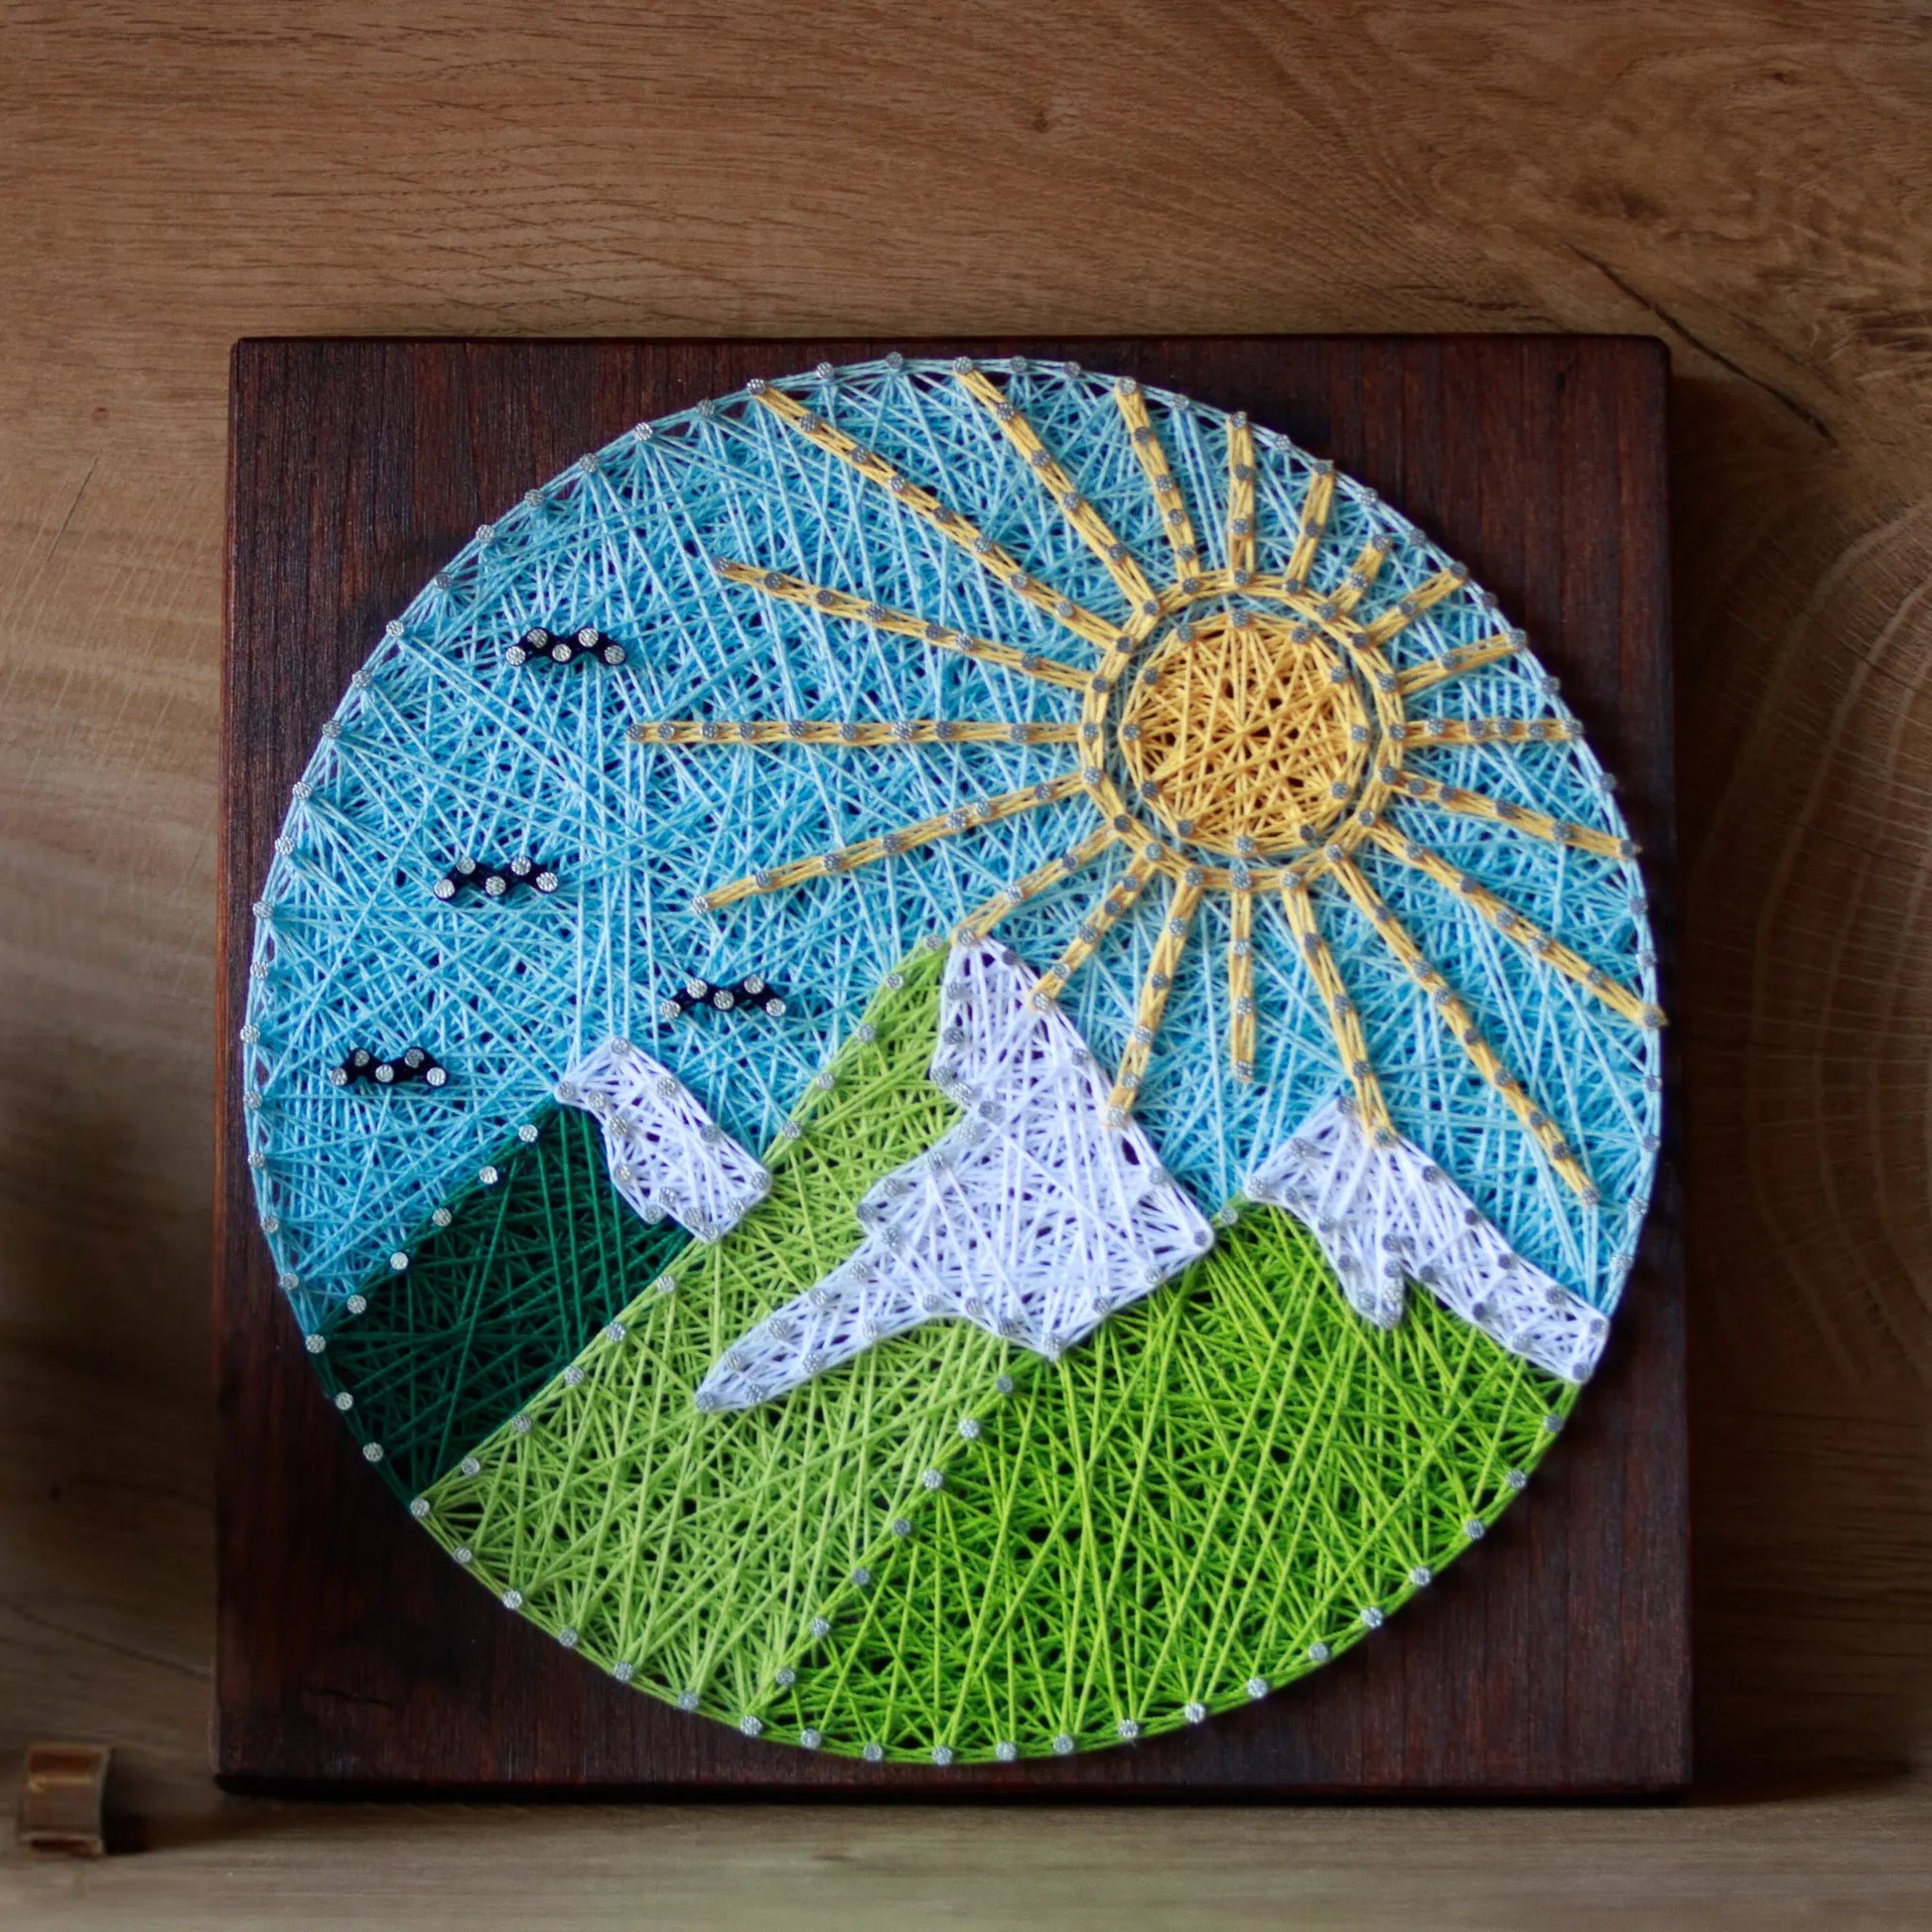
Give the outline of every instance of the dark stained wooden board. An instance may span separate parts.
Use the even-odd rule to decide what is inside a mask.
[[[227,1784],[448,1790],[521,1786],[927,1795],[1671,1794],[1690,1773],[1690,1647],[1682,1267],[1674,1087],[1657,1203],[1603,1368],[1527,1492],[1484,1544],[1344,1660],[1258,1706],[1135,1747],[1008,1767],[873,1767],[761,1743],[620,1687],[499,1606],[417,1530],[355,1449],[316,1384],[253,1218],[231,1055],[245,998],[250,912],[295,776],[379,626],[486,518],[630,424],[765,375],[885,352],[1061,355],[1247,411],[1368,482],[1471,567],[1529,632],[1614,772],[1654,890],[1669,1004],[1674,956],[1672,725],[1665,487],[1666,352],[1647,338],[1488,337],[705,342],[243,341],[232,360],[216,1074],[217,1638],[213,1769]]]

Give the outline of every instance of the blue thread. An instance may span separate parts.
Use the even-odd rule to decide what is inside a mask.
[[[1076,720],[1078,693],[719,581],[716,558],[789,574],[1084,669],[1093,653],[900,506],[741,394],[637,430],[577,465],[481,532],[386,630],[306,767],[263,893],[244,1065],[258,1204],[304,1326],[315,1328],[538,1107],[569,1062],[612,1034],[632,1039],[670,1066],[745,1146],[762,1148],[883,978],[907,951],[1093,830],[1094,809],[1079,796],[892,860],[702,915],[690,903],[703,889],[1069,769],[1072,745],[950,744],[871,748],[634,745],[630,728],[664,718]],[[1399,1128],[1451,1173],[1527,1257],[1605,1310],[1615,1304],[1653,1181],[1659,1043],[1532,960],[1430,880],[1365,847],[1359,863],[1585,1159],[1603,1204],[1580,1204],[1443,1031],[1414,987],[1330,882],[1315,897]],[[1172,1170],[1209,1210],[1339,1082],[1334,1044],[1271,900],[1256,903],[1257,1081],[1232,1081],[1225,1047],[1227,900],[1209,894],[1179,969],[1138,1112]],[[1122,597],[984,412],[937,363],[881,362],[776,384],[973,518],[1036,578],[1112,620]],[[1505,897],[1591,962],[1655,999],[1639,870],[1406,802],[1389,818]],[[1105,378],[1030,361],[1009,392],[1155,582],[1172,571],[1160,515]],[[1619,838],[1625,829],[1587,746],[1439,748],[1413,767]],[[1310,583],[1331,595],[1371,534],[1393,549],[1362,609],[1378,612],[1432,579],[1449,561],[1370,492],[1341,476]],[[1225,565],[1226,417],[1152,389],[1148,401],[1208,567]],[[1147,896],[1067,988],[1065,1008],[1103,1058],[1119,1059],[1165,899]],[[768,961],[813,990],[812,1002],[758,1028],[677,1024],[661,1008],[688,975],[730,983]],[[1412,697],[1412,717],[1549,716],[1543,670],[1526,652]],[[1256,432],[1257,569],[1286,571],[1312,461],[1283,437]],[[335,1085],[346,1046],[400,1030],[464,1077],[434,1099]],[[1003,922],[1001,935],[1043,969],[1126,862],[1119,847]],[[1469,584],[1399,631],[1387,653],[1399,670],[1493,634],[1503,623]],[[438,900],[455,855],[541,854],[557,890]],[[533,629],[615,645],[566,666],[510,650]]]

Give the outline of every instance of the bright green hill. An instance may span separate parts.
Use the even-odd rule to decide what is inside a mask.
[[[1364,1633],[1363,1610],[1387,1611],[1453,1557],[1513,1495],[1508,1472],[1533,1466],[1570,1395],[1417,1295],[1403,1326],[1384,1334],[1348,1313],[1311,1237],[1286,1215],[1254,1209],[1193,1269],[1051,1365],[961,1323],[939,1323],[889,1343],[781,1401],[740,1414],[700,1415],[690,1394],[720,1348],[850,1253],[861,1235],[852,1207],[869,1184],[944,1133],[954,1114],[928,1081],[940,962],[923,954],[868,1016],[877,1036],[852,1039],[799,1116],[802,1134],[772,1150],[773,1192],[721,1244],[687,1248],[620,1313],[621,1338],[598,1337],[429,1491],[429,1528],[496,1593],[626,1681],[768,1736],[914,1758],[943,1746],[963,1758],[1116,1741],[1123,1719],[1149,1734],[1286,1682]],[[588,1142],[567,1180],[553,1162],[547,1185],[582,1187]]]

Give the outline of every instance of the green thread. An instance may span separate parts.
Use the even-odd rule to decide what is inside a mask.
[[[717,1351],[852,1252],[861,1236],[853,1206],[869,1184],[937,1140],[955,1114],[924,1076],[936,1027],[938,959],[920,955],[874,1007],[768,1161],[773,1192],[722,1243],[682,1253],[669,1286],[648,1287],[559,1375],[428,1492],[428,1528],[505,1601],[627,1682],[759,1734],[898,1760],[1031,1754],[1154,1733],[1286,1683],[1354,1642],[1490,1522],[1546,1448],[1574,1396],[1416,1294],[1397,1330],[1371,1328],[1347,1311],[1311,1234],[1273,1209],[1251,1210],[1185,1278],[1105,1323],[1086,1345],[1051,1365],[961,1323],[935,1323],[891,1341],[773,1405],[706,1417],[690,1394]]]
[[[1553,1439],[1546,1418],[1565,1415],[1576,1391],[1532,1369],[1420,1294],[1396,1330],[1380,1330],[1347,1311],[1311,1236],[1287,1216],[1255,1208],[1180,1282],[1105,1322],[1085,1346],[1052,1363],[1030,1359],[1009,1401],[987,1405],[976,1440],[961,1442],[871,1592],[849,1601],[831,1637],[798,1662],[794,1683],[768,1713],[772,1735],[816,1727],[826,1747],[923,1760],[938,1746],[964,1761],[994,1757],[1005,1740],[1032,1754],[1066,1736],[1081,1750],[1160,1732],[1281,1687],[1368,1635],[1363,1610],[1388,1615],[1443,1570],[1514,1497],[1507,1472],[1531,1468]]]
[[[927,954],[902,970],[903,990],[881,1001],[828,1068],[832,1087],[811,1092],[799,1140],[780,1139],[768,1156],[772,1192],[720,1244],[687,1248],[670,1277],[643,1292],[578,1358],[582,1383],[559,1377],[475,1451],[476,1475],[457,1470],[428,1491],[429,1527],[453,1552],[464,1551],[483,1582],[609,1669],[628,1665],[638,1681],[674,1698],[696,1690],[707,1707],[741,1718],[769,1695],[773,1682],[855,1575],[875,1569],[890,1551],[890,1519],[913,1506],[918,1475],[942,1451],[951,1417],[1005,1366],[1007,1347],[966,1324],[935,1324],[774,1404],[726,1416],[701,1416],[691,1395],[709,1362],[767,1309],[813,1283],[859,1244],[856,1203],[872,1181],[926,1148],[953,1124],[956,1111],[925,1078],[936,1023],[939,959]]]
[[[495,1182],[473,1181],[447,1203],[448,1226],[430,1225],[412,1245],[406,1271],[385,1270],[364,1286],[365,1310],[340,1313],[317,1365],[332,1397],[351,1396],[345,1417],[365,1447],[379,1446],[375,1466],[405,1500],[413,1497],[561,1372],[595,1332],[665,1270],[689,1239],[673,1221],[649,1226],[625,1205],[609,1183],[599,1123],[578,1109],[556,1108],[534,1122],[534,1142],[513,1141],[489,1163]]]

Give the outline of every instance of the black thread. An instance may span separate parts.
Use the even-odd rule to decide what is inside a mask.
[[[611,666],[622,665],[628,655],[622,645],[594,627],[584,627],[573,633],[555,633],[542,626],[533,626],[505,649],[505,660],[515,668],[534,661],[547,661],[566,666],[587,655]]]
[[[332,1074],[333,1083],[344,1087],[367,1082],[379,1088],[419,1083],[433,1090],[443,1088],[449,1077],[447,1070],[422,1046],[412,1045],[393,1058],[379,1058],[367,1048],[354,1048]]]
[[[436,882],[432,889],[435,897],[447,902],[456,898],[463,890],[471,889],[491,899],[505,898],[514,887],[525,884],[535,893],[546,896],[557,891],[560,881],[555,869],[520,854],[503,865],[485,866],[466,856],[458,858],[451,871]]]
[[[712,982],[687,973],[681,988],[661,1003],[664,1018],[677,1018],[699,1009],[730,1013],[760,1013],[769,1018],[780,1018],[789,1010],[785,994],[759,975],[751,975],[737,982]]]

